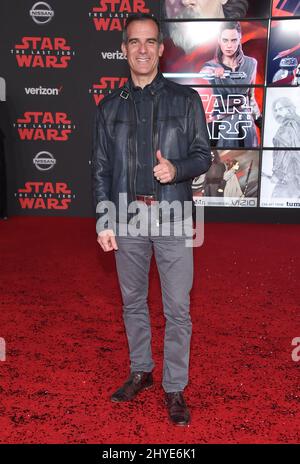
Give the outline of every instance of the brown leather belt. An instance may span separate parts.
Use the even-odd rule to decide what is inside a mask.
[[[140,201],[146,203],[144,204],[150,205],[156,202],[157,201],[154,195],[136,195],[136,201]]]

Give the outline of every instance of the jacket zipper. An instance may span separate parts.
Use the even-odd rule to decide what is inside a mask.
[[[156,154],[158,141],[157,112],[158,107],[157,94],[155,94],[154,99],[152,113],[152,140],[153,160],[153,168],[157,163]],[[159,200],[159,183],[156,179],[155,182],[155,192],[157,200]]]
[[[135,137],[135,150],[137,150],[137,141],[134,132],[136,133],[136,127],[137,125],[135,111],[135,104],[131,94],[129,98],[130,110],[130,125],[129,146],[130,152],[129,150],[128,169],[129,184],[130,192],[129,190],[130,197],[130,201],[134,200],[136,199],[135,186],[135,181],[136,173],[133,177],[133,160],[134,152],[133,141],[133,137]],[[136,162],[137,164],[137,159]]]
[[[134,114],[134,132],[133,136],[135,139],[135,170],[133,182],[133,190],[134,200],[136,200],[136,186],[137,168],[137,158],[138,154],[137,139],[137,123],[138,119],[137,114],[136,104],[133,98]]]

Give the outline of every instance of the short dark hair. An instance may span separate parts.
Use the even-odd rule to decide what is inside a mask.
[[[151,20],[157,25],[158,31],[158,42],[161,43],[163,42],[163,33],[162,33],[160,24],[158,20],[154,15],[147,13],[133,13],[135,14],[130,14],[126,20],[123,31],[122,32],[122,40],[125,44],[126,43],[128,39],[127,30],[129,25],[134,21],[140,21]]]
[[[226,30],[235,30],[239,33],[240,37],[242,35],[241,26],[239,22],[235,21],[225,21],[221,23],[221,27],[219,33],[219,37],[221,36],[223,31]],[[241,43],[240,43],[236,52],[235,56],[239,64],[240,64],[243,58],[243,54],[242,47]],[[220,45],[218,45],[216,52],[216,60],[220,63],[222,63],[223,54]]]

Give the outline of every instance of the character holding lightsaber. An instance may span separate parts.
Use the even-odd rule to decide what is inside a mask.
[[[214,85],[213,91],[217,99],[221,96],[223,101],[228,102],[228,95],[237,94],[245,97],[251,110],[250,112],[237,111],[222,115],[218,112],[212,114],[212,118],[218,119],[220,123],[218,137],[216,137],[216,146],[233,148],[238,147],[243,147],[252,148],[258,146],[258,139],[255,124],[260,128],[262,119],[260,111],[254,95],[254,88],[250,87],[256,83],[257,62],[254,58],[244,55],[241,42],[242,34],[241,27],[239,22],[224,22],[220,30],[215,58],[205,63],[199,74],[209,75],[209,84]],[[228,129],[228,125],[222,123],[227,120],[232,127],[236,127],[236,123],[241,121],[241,118],[247,122],[247,127],[246,136],[242,137],[233,132],[229,133]],[[233,88],[237,83],[243,87]],[[222,130],[226,130],[226,134],[222,134]]]

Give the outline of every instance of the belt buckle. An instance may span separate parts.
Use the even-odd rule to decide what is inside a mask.
[[[145,203],[145,204],[149,206],[150,205],[156,201],[154,195],[137,195],[137,201],[141,201]]]

